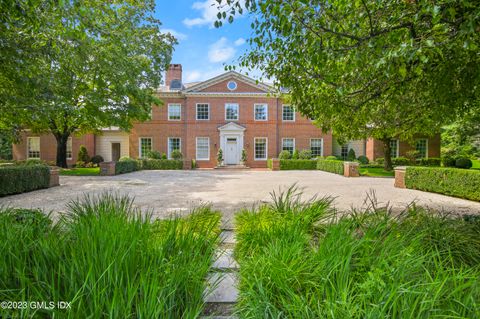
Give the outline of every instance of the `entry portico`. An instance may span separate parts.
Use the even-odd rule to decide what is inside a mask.
[[[244,148],[244,132],[246,128],[234,122],[230,122],[218,128],[220,136],[220,147],[223,151],[224,155],[224,161],[226,165],[236,165],[240,163],[242,151]]]

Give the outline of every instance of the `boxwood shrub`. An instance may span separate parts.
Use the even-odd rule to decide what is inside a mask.
[[[343,175],[344,173],[344,162],[339,160],[323,160],[321,159],[317,161],[317,169],[320,170],[338,174]]]
[[[480,201],[480,171],[459,169],[455,168],[429,167],[406,167],[405,183],[407,188],[415,189],[438,193],[478,201]]]
[[[16,165],[0,166],[0,196],[5,196],[5,195],[21,193],[49,187],[50,177],[50,170],[48,166],[41,164],[37,164],[33,165]]]
[[[115,169],[115,173],[116,175],[136,171],[141,169],[141,164],[139,161],[129,158],[123,157],[125,158],[121,158],[117,163],[116,161]]]
[[[142,165],[143,169],[148,170],[178,170],[183,169],[183,161],[179,160],[159,159],[146,159],[142,160]]]
[[[280,170],[315,170],[317,166],[317,165],[316,161],[307,159],[281,159],[280,162]]]
[[[434,167],[437,166],[437,167],[441,165],[441,160],[440,158],[436,158],[432,157],[433,158],[423,158],[419,159],[419,160],[418,164],[422,166],[430,166]]]

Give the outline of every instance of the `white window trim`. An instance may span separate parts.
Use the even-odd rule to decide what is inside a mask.
[[[240,117],[240,111],[239,104],[237,103],[225,103],[225,121],[239,121]],[[237,107],[237,119],[227,119],[227,105],[236,105]]]
[[[399,139],[394,139],[396,142],[396,152],[395,157],[398,158],[399,156]]]
[[[324,157],[324,139],[323,137],[321,138],[310,138],[310,151],[312,147],[312,140],[316,140],[320,139],[321,141],[321,154],[320,156]]]
[[[72,160],[73,156],[73,138],[70,136],[67,140],[67,147],[70,140],[71,146],[71,153],[70,155],[72,156],[65,158],[68,160]]]
[[[268,104],[266,103],[255,103],[254,106],[254,121],[268,121]],[[265,106],[266,108],[266,119],[256,119],[256,107],[258,106]]]
[[[425,152],[426,150],[425,158],[428,159],[429,151],[429,149],[428,138],[419,138],[417,139],[416,140],[416,141],[421,140],[425,140],[426,149]]]
[[[182,105],[179,103],[169,103],[168,106],[168,111],[167,115],[168,121],[181,121],[182,117]],[[178,119],[171,119],[170,116],[170,107],[173,106],[180,106],[180,118]]]
[[[204,137],[196,137],[196,151],[196,160],[199,161],[209,161],[210,159],[210,137],[206,136]],[[198,139],[200,138],[204,138],[208,139],[208,157],[206,158],[199,158],[198,155]]]
[[[296,148],[296,139],[292,137],[285,137],[283,138],[282,139],[282,152],[283,150],[284,144],[283,144],[285,139],[292,139],[293,141],[293,148],[292,155]]]
[[[32,137],[27,137],[26,154],[26,158],[29,159],[37,159],[41,158],[41,144],[40,137],[34,136],[30,136]],[[39,142],[39,157],[30,157],[29,154],[29,144],[30,146],[29,140],[33,138],[38,138]]]
[[[151,141],[152,151],[153,149],[153,137],[143,136],[141,137],[139,137],[138,142],[138,149],[139,147],[138,151],[139,157],[142,158],[142,154],[141,151],[142,147],[141,140],[144,139],[150,139]]]
[[[210,103],[196,103],[196,108],[195,106],[196,112],[196,120],[201,121],[206,121],[210,120]],[[206,119],[199,119],[198,116],[198,105],[207,105],[208,107],[208,118]]]
[[[168,159],[172,159],[171,155],[170,146],[170,139],[178,138],[179,140],[179,149],[181,153],[182,145],[182,139],[180,137],[176,137],[174,136],[172,137],[168,137],[167,140],[167,149]]]
[[[285,120],[283,116],[284,112],[284,110],[285,106],[292,107],[291,105],[287,104],[283,105],[282,103],[282,121],[285,122],[295,122],[296,118],[296,113],[294,109],[293,112],[293,120]]]
[[[255,137],[254,140],[254,161],[266,161],[268,158],[268,138],[266,137]],[[259,139],[265,139],[265,158],[257,158],[256,155],[256,149],[255,144],[256,146],[256,140]]]

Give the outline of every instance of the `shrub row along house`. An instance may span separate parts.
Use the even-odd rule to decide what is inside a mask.
[[[90,155],[100,155],[107,161],[115,161],[124,156],[135,158],[145,157],[148,151],[153,150],[166,154],[170,158],[173,151],[179,149],[186,160],[195,159],[198,167],[208,168],[217,166],[217,151],[222,148],[224,163],[228,165],[240,164],[243,150],[247,153],[246,165],[250,167],[266,167],[268,158],[277,157],[282,150],[299,150],[308,149],[312,151],[313,156],[325,156],[334,155],[346,158],[349,150],[354,148],[356,156],[366,155],[370,160],[383,156],[382,143],[373,139],[352,141],[343,145],[339,144],[330,132],[324,132],[314,125],[312,121],[296,112],[292,106],[285,104],[271,86],[257,81],[241,74],[231,71],[202,82],[190,83],[182,83],[182,65],[172,64],[166,74],[166,86],[158,88],[158,96],[165,102],[162,107],[152,106],[151,120],[136,124],[130,132],[125,132],[115,128],[104,129],[101,134],[89,134],[71,137],[67,145],[68,164],[75,164],[79,145],[85,145]],[[49,161],[55,160],[56,144],[54,137],[50,135],[32,135],[28,130],[24,132],[20,143],[13,146],[14,159],[38,158]],[[397,140],[392,141],[392,156],[403,156],[409,150],[416,149],[422,157],[440,157],[440,136],[429,138],[419,138],[413,146]]]

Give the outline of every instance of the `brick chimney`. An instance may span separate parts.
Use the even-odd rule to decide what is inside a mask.
[[[182,65],[180,64],[171,64],[170,63],[169,68],[166,73],[166,77],[165,84],[166,86],[170,87],[172,83],[172,80],[178,80],[181,84],[182,82]]]

